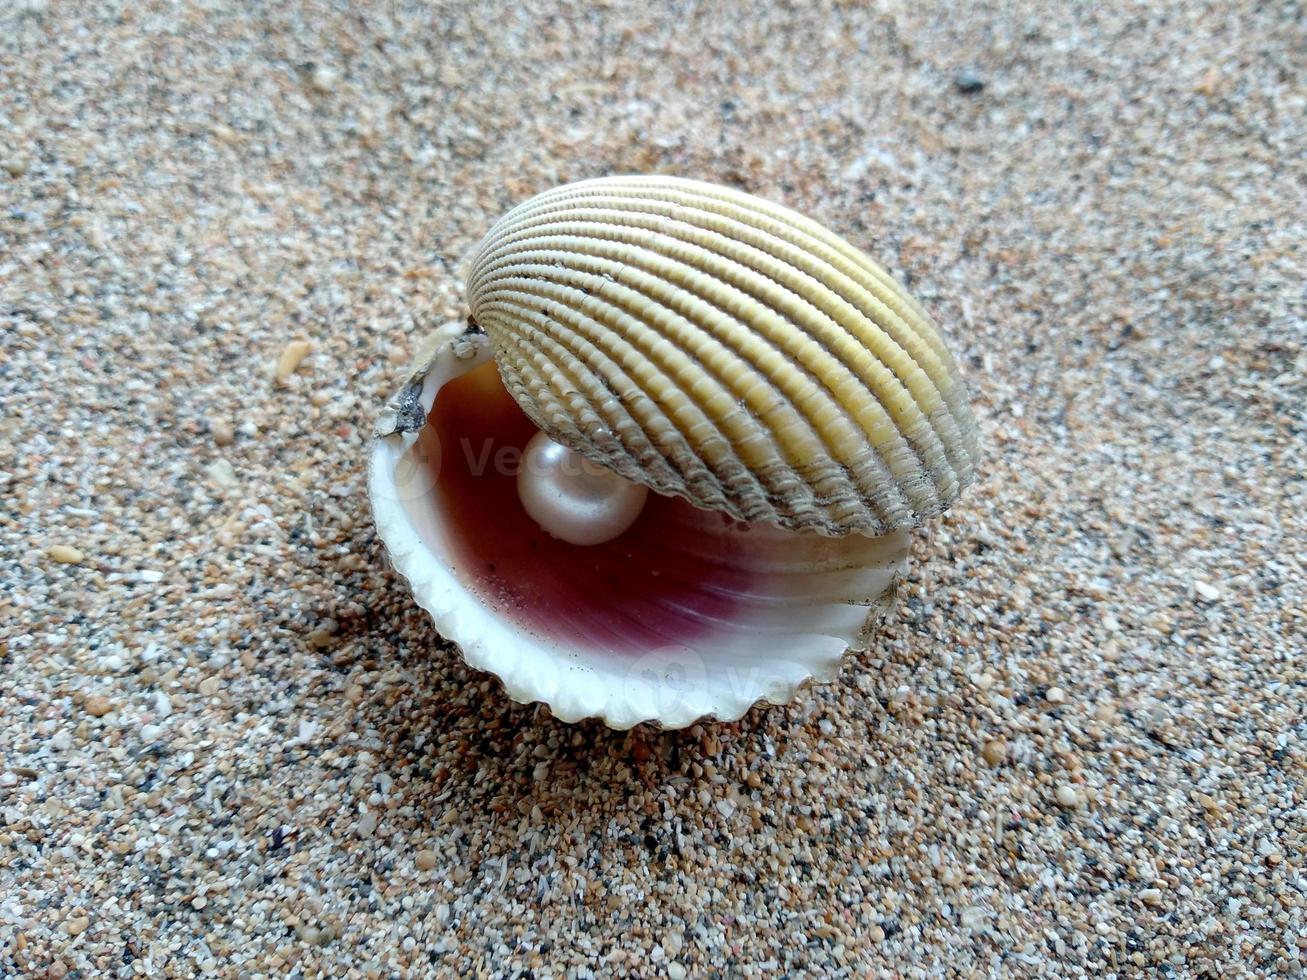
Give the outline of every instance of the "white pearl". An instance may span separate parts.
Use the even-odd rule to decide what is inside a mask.
[[[540,431],[527,444],[517,479],[518,496],[527,513],[550,535],[575,545],[594,545],[613,539],[628,529],[636,521],[644,506],[648,491],[643,485],[632,483],[550,439]]]

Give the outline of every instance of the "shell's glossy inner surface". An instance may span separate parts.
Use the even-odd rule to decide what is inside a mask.
[[[735,642],[816,632],[849,639],[858,633],[870,602],[881,594],[902,562],[907,540],[862,537],[830,538],[759,524],[746,524],[680,500],[651,494],[640,516],[629,530],[608,542],[580,547],[547,535],[526,512],[518,497],[517,476],[524,448],[538,430],[504,389],[493,363],[485,363],[441,387],[414,450],[434,481],[432,491],[413,504],[438,511],[414,522],[424,536],[439,535],[432,549],[446,554],[458,579],[486,605],[535,635],[598,649],[640,653],[675,643],[696,646],[727,635]]]
[[[599,645],[649,647],[698,639],[706,631],[705,618],[730,618],[738,609],[730,594],[747,588],[749,575],[720,566],[705,569],[696,553],[708,524],[724,530],[731,521],[723,516],[701,511],[680,500],[651,496],[635,526],[613,540],[590,546],[571,545],[544,532],[520,504],[516,481],[522,451],[538,430],[505,391],[491,362],[443,386],[419,440],[427,460],[438,467],[433,501],[443,513],[441,523],[460,577],[478,595],[528,628],[559,638],[576,639],[578,635]]]

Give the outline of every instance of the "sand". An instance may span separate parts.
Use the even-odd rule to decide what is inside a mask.
[[[1303,12],[1293,4],[1142,5],[732,4],[88,4],[26,0],[0,15],[0,976],[820,975],[1299,975],[1307,959],[1304,744],[1305,344]],[[457,263],[504,208],[563,180],[634,170],[708,178],[782,201],[836,228],[900,275],[940,321],[972,386],[986,450],[980,480],[933,532],[918,534],[911,580],[875,647],[794,704],[676,733],[560,724],[459,663],[388,567],[366,509],[363,469],[369,430],[424,330],[463,313]]]

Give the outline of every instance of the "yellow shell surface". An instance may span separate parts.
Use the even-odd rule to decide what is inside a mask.
[[[974,423],[957,369],[929,315],[880,266],[842,238],[786,207],[712,184],[667,177],[615,177],[583,181],[538,195],[513,209],[492,228],[472,261],[466,288],[473,320],[490,337],[502,379],[522,408],[548,435],[637,482],[741,519],[827,533],[879,533],[920,523],[947,508],[972,477],[976,448]]]

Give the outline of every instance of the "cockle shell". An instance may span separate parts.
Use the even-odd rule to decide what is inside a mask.
[[[910,527],[944,510],[972,477],[977,442],[964,388],[931,318],[885,272],[841,238],[781,206],[713,185],[658,176],[589,180],[540,195],[514,209],[493,227],[471,261],[467,284],[470,318],[438,329],[420,348],[412,375],[378,422],[369,489],[379,532],[417,599],[473,666],[495,673],[515,700],[544,702],[563,721],[595,716],[620,729],[646,720],[677,728],[703,717],[737,719],[757,701],[785,702],[805,681],[834,677],[845,648],[865,648],[906,567]],[[545,532],[526,511],[519,489],[523,450],[540,434],[651,492],[627,529],[595,544],[571,544]]]
[[[714,185],[665,177],[620,177],[585,181],[539,195],[513,209],[492,228],[473,261],[466,288],[473,319],[490,336],[505,385],[525,411],[549,436],[631,480],[738,518],[830,533],[881,533],[938,515],[971,479],[976,448],[974,427],[958,372],[929,316],[888,274],[847,242],[787,208]]]

